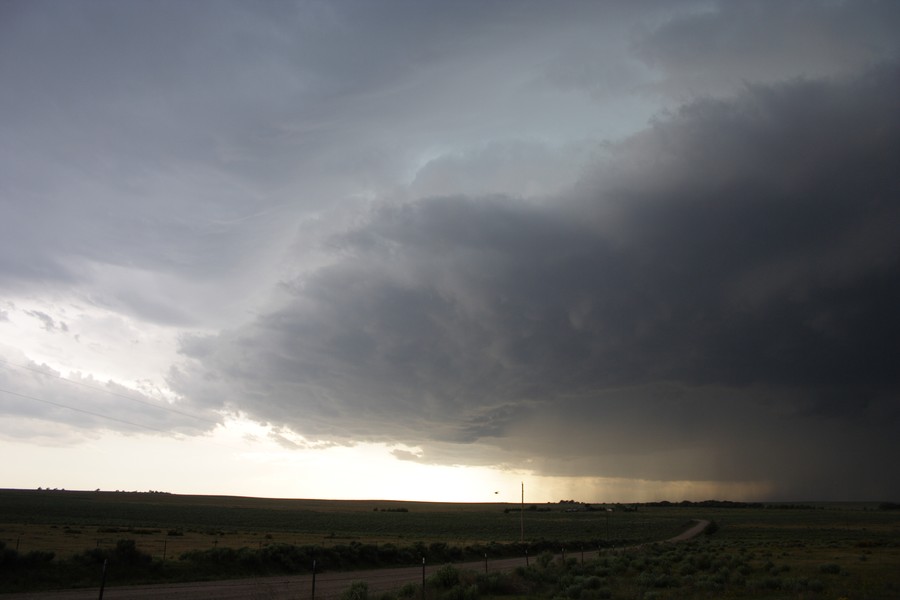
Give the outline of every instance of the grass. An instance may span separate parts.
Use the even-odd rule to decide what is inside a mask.
[[[457,561],[479,552],[516,552],[520,533],[520,515],[515,505],[353,501],[291,500],[125,493],[0,490],[0,590],[95,585],[97,562],[106,557],[119,561],[116,583],[216,577],[302,571],[313,554],[341,568],[414,562],[429,554],[429,564]],[[803,508],[774,505],[764,508],[730,508],[639,505],[637,512],[565,512],[567,506],[549,505],[524,513],[526,539],[532,544],[531,567],[509,574],[445,573],[429,582],[429,597],[504,598],[527,597],[587,600],[592,598],[687,599],[697,598],[886,599],[900,596],[900,511],[877,510],[877,504],[824,504]],[[714,519],[717,532],[680,545],[654,544],[636,549],[637,542],[666,539],[685,529],[692,518]],[[21,571],[24,564],[37,575],[13,583],[9,573]],[[565,546],[568,558],[564,563],[552,556]]]
[[[520,516],[517,505],[498,503],[479,504],[372,501],[287,500],[214,496],[188,496],[148,493],[0,490],[0,539],[12,548],[18,541],[20,551],[49,550],[64,558],[88,548],[110,546],[123,537],[134,538],[140,550],[156,557],[175,556],[185,551],[221,547],[261,547],[272,543],[332,546],[351,542],[382,543],[442,542],[459,545],[496,542],[509,543],[519,541],[521,535]],[[670,537],[685,529],[686,516],[659,509],[642,512],[567,512],[557,507],[548,511],[524,511],[527,540],[556,540],[590,544],[610,540],[645,541]]]

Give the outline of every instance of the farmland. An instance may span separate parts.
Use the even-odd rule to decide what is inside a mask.
[[[892,598],[900,596],[900,510],[884,510],[877,504],[756,505],[680,504],[626,506],[567,504],[513,505],[499,503],[467,504],[366,501],[290,500],[137,493],[0,490],[0,543],[5,545],[6,566],[0,560],[0,591],[97,585],[98,560],[107,559],[118,566],[110,584],[308,573],[314,556],[325,571],[415,564],[427,557],[430,566],[489,557],[521,556],[527,549],[533,558],[531,569],[492,579],[491,585],[464,573],[453,581],[489,596],[515,594],[539,597],[602,598],[753,598]],[[715,532],[687,544],[638,546],[647,542],[667,539],[686,529],[694,518],[713,520]],[[7,577],[12,556],[36,569],[34,577]],[[564,550],[568,560],[549,559]],[[525,546],[519,544],[524,522]]]

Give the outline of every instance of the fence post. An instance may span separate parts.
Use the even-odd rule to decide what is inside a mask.
[[[525,552],[526,567],[529,567],[529,559],[528,550],[526,547]]]
[[[108,559],[104,559],[102,570],[100,590],[99,591],[99,596],[98,600],[102,600],[104,592],[106,576],[107,575]]]
[[[313,558],[312,571],[311,597],[314,600],[315,598],[316,576],[316,560]]]
[[[425,583],[426,579],[425,576],[425,566],[426,560],[424,556],[422,558],[422,600],[425,600]]]
[[[485,573],[486,575],[488,572],[488,566],[487,553],[484,554]]]

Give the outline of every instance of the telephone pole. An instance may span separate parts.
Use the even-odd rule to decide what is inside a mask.
[[[521,543],[524,544],[524,481],[521,484],[521,496],[520,519],[521,539]]]

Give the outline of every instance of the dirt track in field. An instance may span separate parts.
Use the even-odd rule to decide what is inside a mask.
[[[317,574],[315,580],[315,596],[312,589],[313,581],[312,575],[267,577],[263,578],[175,584],[159,584],[143,586],[128,586],[107,588],[103,595],[103,600],[205,600],[209,599],[230,600],[293,600],[311,598],[326,600],[337,598],[355,581],[367,582],[370,595],[397,590],[407,583],[422,584],[423,567],[412,567]],[[0,594],[0,600],[91,600],[99,598],[99,589],[91,589],[9,594]],[[463,570],[506,572],[526,564],[526,558],[510,558],[488,561],[486,568],[484,562],[461,563],[455,566]],[[665,541],[673,543],[688,540],[700,534],[710,523],[705,520],[697,520],[696,524],[684,532]],[[443,565],[425,565],[426,578]],[[569,556],[580,556],[577,552]]]

